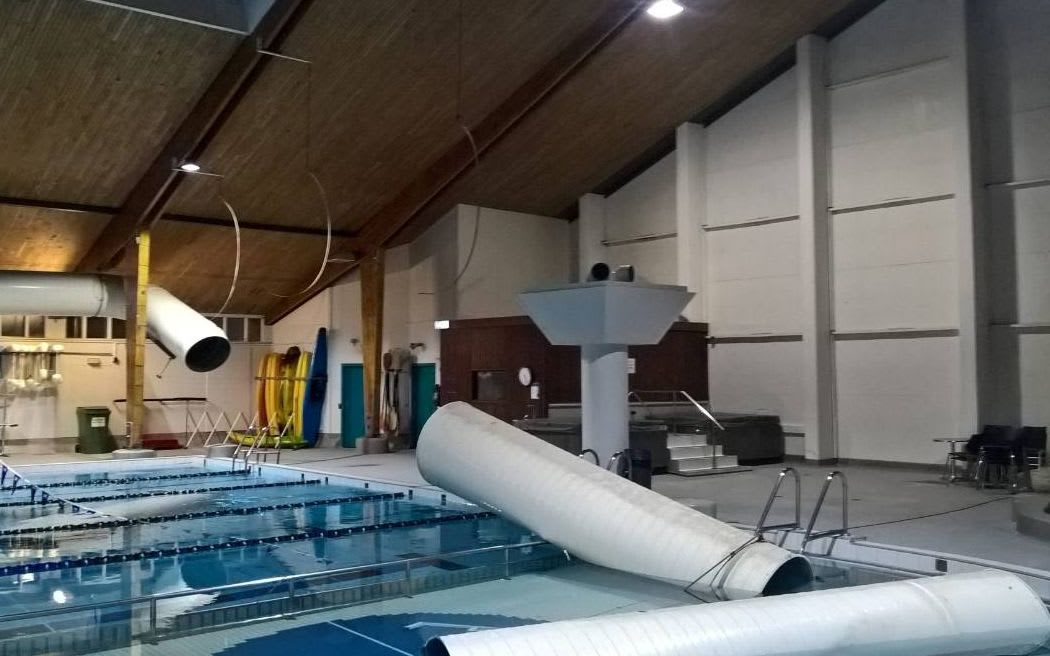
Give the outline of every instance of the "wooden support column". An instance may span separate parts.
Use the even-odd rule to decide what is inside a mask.
[[[141,448],[145,415],[144,398],[144,370],[147,332],[146,317],[147,301],[150,267],[150,231],[143,231],[136,237],[135,262],[132,276],[127,282],[128,293],[126,343],[126,388],[128,433],[127,438],[128,448]]]
[[[360,262],[362,329],[362,346],[366,437],[372,438],[379,435],[380,393],[382,378],[383,306],[384,296],[384,252],[380,249],[366,256]]]

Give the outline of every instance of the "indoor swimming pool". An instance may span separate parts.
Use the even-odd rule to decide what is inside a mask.
[[[220,654],[224,656],[284,655],[309,643],[311,656],[419,654],[427,640],[437,635],[682,606],[697,602],[678,587],[575,561],[521,527],[434,488],[405,486],[269,465],[231,468],[231,461],[190,457],[135,461],[25,466],[5,471],[0,499],[0,656],[38,656],[44,654]],[[915,576],[891,569],[852,565],[814,557],[814,590],[880,583]]]
[[[439,492],[359,481],[265,465],[233,470],[229,461],[182,458],[142,462],[33,466],[4,471],[0,511],[0,654],[84,653],[126,645],[131,639],[186,633],[254,619],[449,587],[564,564],[562,552],[535,540],[528,531]]]

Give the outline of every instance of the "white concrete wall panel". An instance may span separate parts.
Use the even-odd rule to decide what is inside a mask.
[[[709,225],[721,225],[756,219],[797,214],[798,200],[796,75],[793,69],[783,74],[707,128],[707,220]]]
[[[944,24],[944,18],[954,0],[889,0],[832,40],[829,45],[828,83],[839,84],[948,56],[951,48],[951,36]]]
[[[895,199],[952,193],[954,185],[952,153],[951,96],[947,83],[948,66],[941,65],[921,68],[895,75],[830,91],[831,171],[831,203],[836,209]]]
[[[982,114],[985,133],[985,175],[987,183],[1050,177],[1050,84],[1046,84],[1050,76],[1050,3],[1027,0],[999,0],[975,3],[980,29],[977,51]]]
[[[644,171],[628,183],[606,198],[605,213],[605,240],[625,239],[648,234],[674,232],[676,227],[675,216],[675,156],[672,152]]]
[[[709,350],[709,374],[711,382],[711,402],[718,411],[780,415],[782,424],[797,426],[802,423],[803,389],[798,383],[802,354],[801,341],[782,342],[732,343],[715,343]]]
[[[713,335],[799,332],[801,319],[801,295],[798,232],[798,222],[785,222],[726,230],[708,232],[710,330]]]
[[[839,330],[863,330],[867,329],[956,327],[958,314],[956,248],[954,203],[951,199],[934,203],[926,203],[837,215],[833,219],[834,314],[835,328]]]
[[[662,239],[658,240],[617,245],[606,247],[605,261],[612,266],[629,264],[634,266],[638,277],[655,284],[678,284],[676,239]]]
[[[956,436],[958,420],[958,396],[955,389],[959,366],[956,337],[933,337],[921,339],[891,339],[840,341],[836,343],[838,431],[841,458],[853,459],[927,463],[940,463],[945,456],[944,445],[930,441],[935,437]]]

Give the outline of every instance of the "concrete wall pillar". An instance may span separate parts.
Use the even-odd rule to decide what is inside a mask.
[[[959,345],[959,435],[978,432],[990,395],[982,392],[982,385],[990,380],[986,369],[990,342],[990,327],[985,270],[987,237],[983,207],[984,195],[980,165],[980,136],[979,103],[974,61],[977,39],[974,33],[972,0],[954,0],[945,19],[951,25],[952,47],[949,69],[952,104],[953,159],[955,163],[955,207],[957,222]]]
[[[834,349],[832,338],[831,243],[829,201],[829,162],[830,136],[826,76],[827,41],[821,37],[806,35],[797,42],[799,171],[800,259],[803,294],[803,316],[802,325],[804,360],[802,383],[805,389],[805,458],[817,461],[833,460],[838,457],[835,414]]]
[[[578,259],[579,281],[586,281],[590,268],[594,263],[606,260],[606,248],[602,242],[605,237],[605,208],[606,198],[598,194],[589,193],[582,196],[579,200],[579,216],[576,222],[578,233]]]
[[[676,220],[677,282],[696,294],[686,307],[683,313],[689,321],[706,321],[707,297],[704,272],[707,265],[706,247],[703,227],[706,223],[705,133],[703,126],[693,123],[684,123],[677,128],[675,157],[676,175],[676,195],[675,216]]]

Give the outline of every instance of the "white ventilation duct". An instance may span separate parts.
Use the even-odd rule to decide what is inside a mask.
[[[812,578],[808,561],[772,544],[755,541],[750,535],[585,461],[461,402],[442,406],[424,425],[416,452],[419,471],[428,482],[498,512],[583,560],[610,568],[670,582],[721,598],[737,599],[792,591]]]
[[[0,271],[0,314],[39,314],[57,316],[76,316],[126,318],[127,302],[122,279],[116,276],[12,271]],[[149,286],[147,296],[147,326],[151,337],[193,371],[202,372],[210,371],[222,365],[230,354],[230,344],[224,332],[215,324],[160,287]]]
[[[945,656],[1009,656],[1029,654],[1050,640],[1050,614],[1038,596],[1014,574],[988,570],[982,572],[660,610],[450,635],[430,640],[423,656],[607,656],[706,656],[729,653],[735,656]]]

